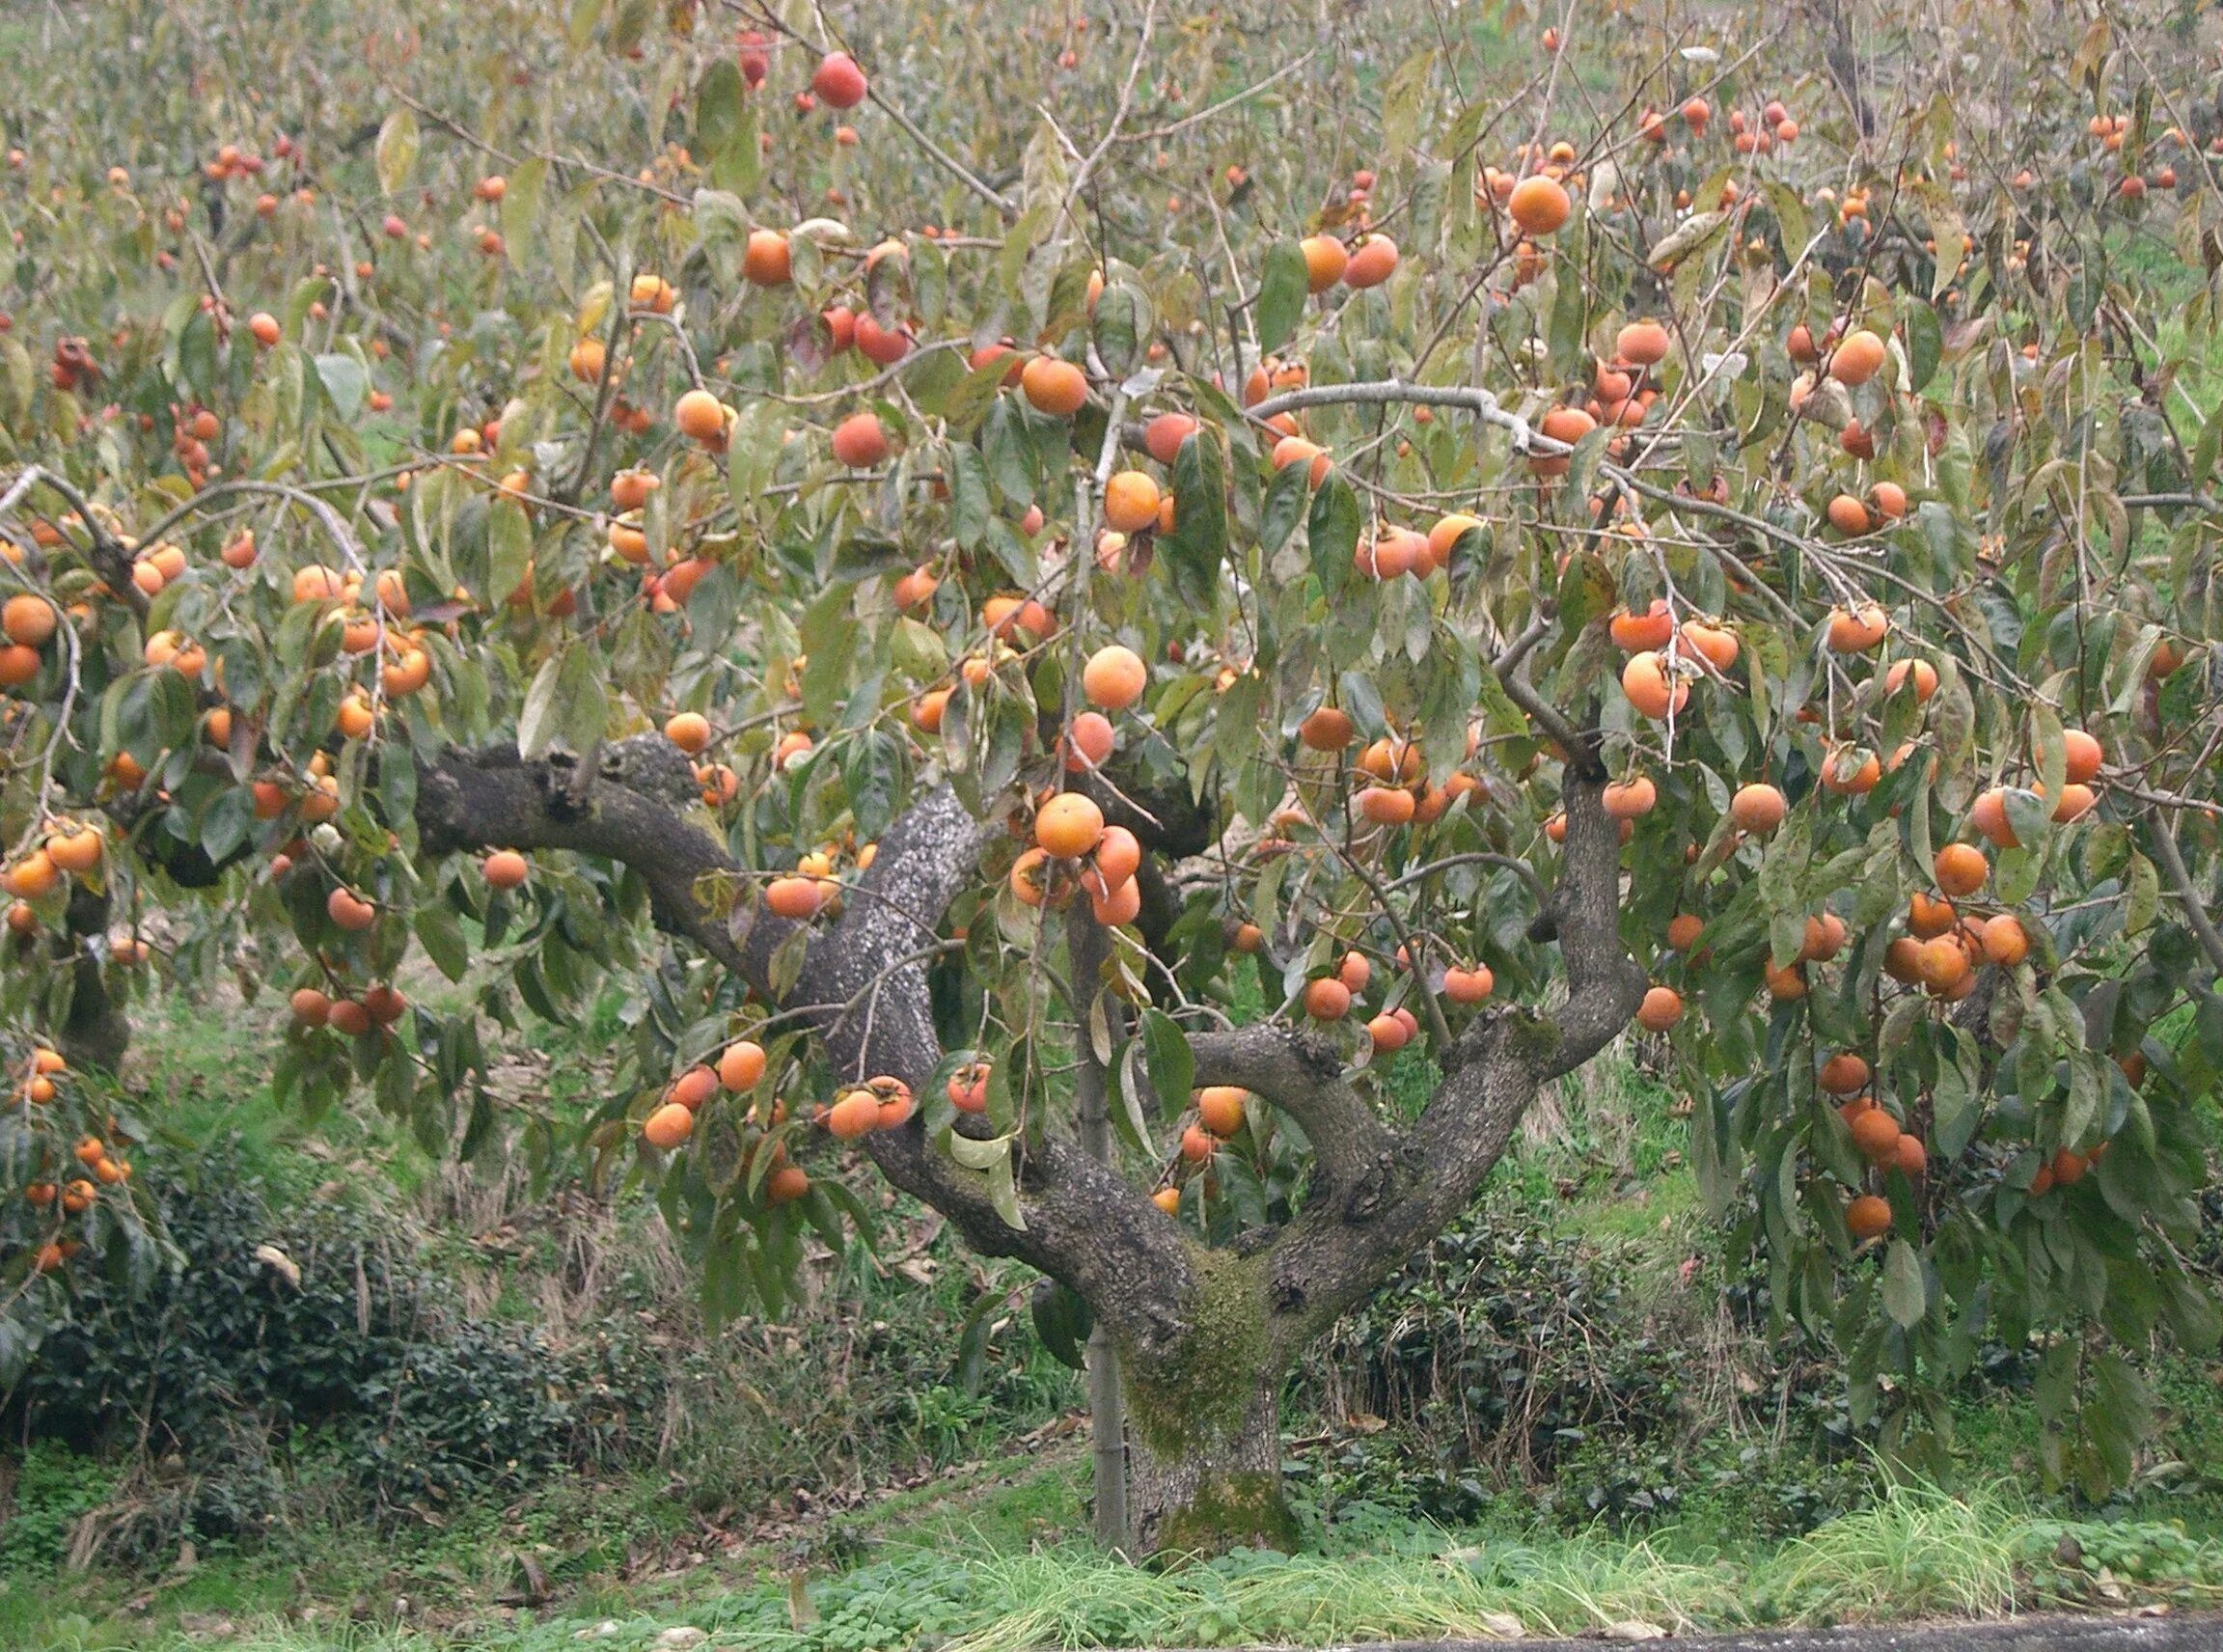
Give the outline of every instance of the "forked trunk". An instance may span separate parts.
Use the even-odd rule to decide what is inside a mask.
[[[1130,1389],[1130,1468],[1128,1510],[1137,1553],[1216,1555],[1238,1547],[1294,1548],[1296,1531],[1283,1496],[1278,1421],[1279,1371],[1265,1375],[1249,1372],[1247,1401],[1237,1407],[1201,1392],[1178,1411],[1178,1424],[1166,1419],[1166,1404],[1184,1397],[1157,1386],[1146,1396]]]

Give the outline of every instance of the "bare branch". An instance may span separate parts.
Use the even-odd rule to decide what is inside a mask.
[[[2156,859],[2214,971],[2223,976],[2223,936],[2203,902],[2179,847],[2169,821],[2159,814],[2149,817],[2147,825]]]

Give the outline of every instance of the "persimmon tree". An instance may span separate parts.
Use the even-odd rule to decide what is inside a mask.
[[[1123,1391],[1133,1535],[1141,1549],[1284,1539],[1276,1396],[1302,1350],[1470,1202],[1536,1095],[1635,1030],[1692,1094],[1691,1159],[1777,1312],[1839,1348],[1859,1419],[1900,1456],[1941,1464],[1950,1390],[1988,1341],[2035,1351],[2048,1471],[2100,1491],[2126,1477],[2148,1408],[2131,1361],[2158,1335],[2212,1344],[2215,1308],[2182,1264],[2206,1161],[2194,1109],[2223,1062],[2217,927],[2216,417],[2192,393],[2223,257],[2214,111],[2169,19],[2098,8],[2072,36],[1983,7],[1874,15],[1876,55],[1761,14],[1661,33],[1644,7],[1544,26],[1494,16],[1492,57],[1394,14],[1289,39],[1155,4],[1056,19],[635,5],[444,8],[334,41],[280,7],[167,3],[94,18],[8,160],[15,310],[1,341],[11,1105],[0,1122],[3,1372],[98,1259],[124,1282],[161,1260],[127,1158],[150,1125],[85,1073],[117,1062],[144,982],[238,977],[288,1031],[277,1084],[309,1110],[362,1091],[439,1152],[519,1148],[652,1185],[718,1315],[780,1308],[806,1238],[870,1226],[855,1180],[874,1170],[987,1252],[1039,1269],[1042,1335]],[[633,983],[619,1088],[585,1126],[495,1101],[488,1054],[520,1015],[569,1018],[616,974]],[[116,109],[143,64],[196,90]],[[1047,84],[1041,101],[946,93],[1007,74]],[[1427,1099],[1401,1109],[1382,1077],[1402,1062]],[[1105,1499],[1120,1491],[1118,1438],[1098,1441]],[[1396,65],[1358,107],[1354,65]]]

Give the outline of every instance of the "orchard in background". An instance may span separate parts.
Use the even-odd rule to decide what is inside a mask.
[[[162,1117],[108,1086],[137,993],[236,979],[288,1032],[277,1083],[307,1111],[363,1091],[438,1152],[519,1151],[652,1184],[717,1315],[780,1309],[806,1237],[865,1228],[871,1170],[1044,1277],[1037,1325],[1097,1379],[1099,1527],[1146,1550],[1284,1540],[1276,1396],[1301,1351],[1468,1204],[1536,1094],[1633,1028],[1661,1040],[1694,1100],[1691,1159],[1778,1314],[1834,1341],[1860,1423],[1896,1458],[1943,1465],[1946,1394],[1988,1342],[2036,1350],[2047,1473],[2100,1494],[2127,1477],[2149,1407],[2131,1362],[2161,1336],[2211,1347],[2217,1309],[2182,1265],[2207,1170],[2194,1111],[2222,1069],[2215,466],[2223,423],[2204,401],[2223,238],[2216,26],[2177,6],[1946,6],[1466,8],[1441,32],[1416,8],[926,7],[121,0],[9,25],[22,83],[0,195],[14,254],[0,354],[8,1106],[0,1116],[0,1382],[80,1290],[127,1289],[167,1261],[129,1156]],[[627,1083],[581,1132],[485,1087],[502,1031],[579,1011],[616,972],[631,982]],[[410,1000],[425,962],[458,984],[455,1014]]]

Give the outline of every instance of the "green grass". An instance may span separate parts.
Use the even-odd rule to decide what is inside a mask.
[[[689,1624],[708,1631],[711,1644],[771,1652],[844,1652],[936,1642],[957,1652],[1118,1645],[1336,1644],[1391,1638],[1495,1637],[1515,1629],[1566,1636],[1634,1620],[1676,1630],[1996,1614],[2082,1601],[2087,1584],[2053,1559],[2066,1533],[2089,1552],[2111,1554],[2129,1593],[2196,1605],[2223,1600],[2223,1546],[2166,1527],[2045,1522],[2004,1488],[1953,1497],[1917,1486],[1894,1486],[1868,1507],[1779,1547],[1734,1546],[1671,1528],[1633,1542],[1604,1534],[1539,1536],[1492,1530],[1367,1532],[1333,1547],[1291,1556],[1255,1553],[1162,1570],[1136,1569],[1075,1543],[1044,1547],[1022,1536],[1036,1513],[1072,1492],[1075,1467],[1066,1462],[997,1481],[970,1501],[970,1524],[931,1506],[919,1524],[885,1509],[857,1525],[873,1549],[864,1563],[810,1576],[800,1614],[786,1578],[791,1556],[761,1550],[676,1583],[667,1579],[569,1603],[560,1613],[482,1613],[422,1629],[395,1622],[317,1625],[226,1607],[218,1590],[178,1590],[144,1620],[80,1611],[33,1616],[5,1611],[16,1591],[0,1592],[0,1634],[24,1652],[173,1646],[221,1612],[243,1634],[227,1644],[282,1652],[462,1644],[522,1652],[578,1643],[645,1649],[665,1628]]]

